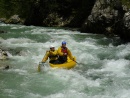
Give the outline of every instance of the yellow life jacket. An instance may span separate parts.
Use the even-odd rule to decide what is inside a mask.
[[[48,57],[50,61],[53,60],[57,60],[58,59],[58,55],[57,50],[53,51],[48,51],[45,55],[42,61],[42,62],[46,62],[48,59]]]

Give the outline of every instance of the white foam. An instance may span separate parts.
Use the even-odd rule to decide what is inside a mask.
[[[47,35],[48,37],[47,42],[39,42],[26,38],[12,38],[4,39],[0,38],[1,45],[15,50],[17,48],[22,47],[20,51],[21,56],[20,54],[10,57],[14,59],[15,60],[10,63],[13,64],[12,69],[10,69],[6,72],[10,73],[14,72],[17,75],[23,75],[24,80],[22,84],[20,85],[25,92],[23,90],[23,98],[116,98],[126,98],[130,97],[128,88],[126,87],[120,88],[123,90],[116,89],[116,86],[113,84],[117,82],[113,79],[114,78],[121,78],[126,76],[129,78],[127,72],[126,74],[126,70],[129,70],[130,61],[129,60],[125,60],[125,56],[129,55],[130,48],[129,44],[125,45],[114,46],[110,43],[109,46],[105,46],[97,44],[97,39],[95,39],[88,36],[92,34],[80,33],[76,31],[73,32],[68,30],[58,29],[54,29],[38,27],[31,26],[29,27],[25,27],[30,29],[26,30],[21,33],[22,34],[26,33],[29,34]],[[43,72],[39,73],[37,73],[37,68],[38,62],[40,62],[44,56],[46,52],[46,50],[49,50],[49,45],[51,44],[55,45],[56,49],[60,46],[63,40],[67,41],[67,46],[71,51],[74,56],[76,56],[78,64],[79,63],[84,63],[85,65],[80,64],[77,66],[82,66],[82,68],[76,69],[67,70],[65,69],[51,69],[47,63],[46,62],[46,67],[44,67]],[[114,51],[115,53],[112,59],[106,59],[102,60],[98,57],[98,53],[101,53],[110,49],[110,47],[112,52]],[[52,93],[50,92],[44,96],[39,91],[35,90],[32,91],[30,87],[34,85],[30,85],[30,82],[31,83],[35,85],[34,86],[34,88],[39,89],[39,87],[41,87],[40,89],[46,92],[46,89],[51,90],[49,91],[54,90],[55,92]],[[112,77],[113,81],[111,85],[107,84],[103,85],[105,79],[110,77],[111,78]],[[79,40],[74,38],[71,34],[78,34],[75,36],[82,35],[83,35],[88,37]],[[24,28],[24,27],[24,26],[18,26],[12,25],[12,30]],[[91,75],[96,75],[100,77],[99,73],[100,74],[105,77],[98,78],[96,79],[92,79]],[[59,90],[55,91],[57,88],[53,82],[55,82],[59,85],[60,83]],[[126,80],[125,85],[129,85],[129,80]],[[107,88],[113,89],[112,95],[110,90]],[[97,91],[101,89],[100,88],[104,90],[106,91]],[[17,95],[21,91],[15,93],[16,94],[15,98]],[[11,26],[9,25],[3,24],[3,26]],[[101,61],[101,65],[96,64]],[[4,82],[8,84],[10,80]],[[8,90],[7,91],[7,92],[12,93],[12,91]],[[9,87],[5,85],[5,89]],[[91,90],[87,92],[86,90],[90,89]],[[20,90],[17,88],[12,88],[18,90]],[[44,88],[45,85],[48,88]],[[98,67],[92,67],[94,66],[92,65],[96,66]],[[110,86],[113,85],[114,87]],[[37,84],[34,83],[37,82]],[[110,52],[105,52],[108,53]]]
[[[128,55],[130,55],[130,51],[129,53],[130,49],[130,44],[125,45],[127,46],[123,45],[118,46],[119,50],[116,54],[117,57],[119,58],[123,58]]]
[[[130,61],[128,60],[122,59],[118,59],[120,60],[104,60],[104,68],[101,70],[106,71],[112,72],[118,76],[122,76],[127,75],[125,73],[126,65],[127,67],[130,63]]]

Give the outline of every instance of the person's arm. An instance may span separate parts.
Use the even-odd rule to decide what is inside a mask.
[[[58,53],[58,51],[56,50],[54,51],[49,51],[51,55],[56,56]]]
[[[74,59],[70,50],[67,48],[69,58],[72,60],[74,60]]]
[[[43,57],[42,62],[46,62],[47,61],[49,56],[49,52],[46,52],[45,56]]]
[[[58,54],[59,56],[63,56],[64,55],[62,51],[61,52],[61,47],[59,47],[58,50]]]

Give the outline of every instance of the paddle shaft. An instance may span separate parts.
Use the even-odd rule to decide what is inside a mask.
[[[41,65],[39,61],[38,69],[37,69],[39,73],[41,70]],[[43,58],[45,57],[47,52],[46,52]]]
[[[79,62],[73,61],[77,63],[77,64],[80,64],[85,65],[82,63],[78,63]]]
[[[78,64],[79,64],[79,63],[73,60],[75,62]]]

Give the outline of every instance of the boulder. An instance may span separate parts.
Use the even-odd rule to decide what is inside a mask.
[[[113,33],[116,34],[120,33],[118,32],[121,26],[121,22],[124,15],[124,11],[122,6],[120,0],[97,0],[92,10],[91,15],[89,15],[89,16],[84,23],[81,28],[81,32],[87,32],[94,33],[107,34],[111,33],[113,36]]]
[[[15,15],[11,16],[8,20],[7,19],[5,23],[14,24],[21,24],[22,22],[22,21],[19,16],[20,15]]]

